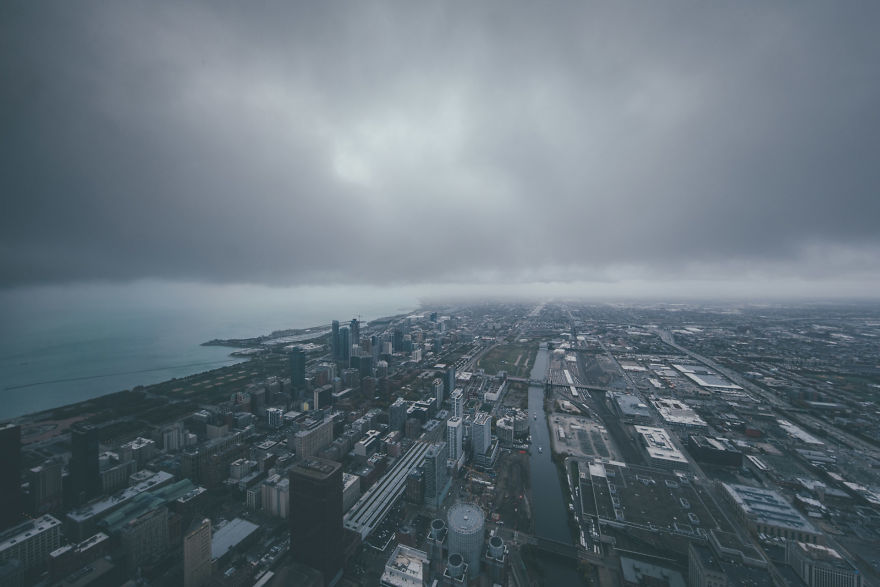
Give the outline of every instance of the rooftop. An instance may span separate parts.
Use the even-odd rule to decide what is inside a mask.
[[[751,518],[760,523],[772,526],[816,533],[815,528],[776,491],[743,485],[723,483],[723,487],[743,511]]]
[[[401,544],[398,544],[387,561],[381,580],[382,585],[407,587],[423,586],[423,568],[428,562],[427,553]]]
[[[249,536],[260,527],[246,520],[236,518],[218,528],[213,534],[211,544],[212,558],[216,560],[222,558],[227,552]]]

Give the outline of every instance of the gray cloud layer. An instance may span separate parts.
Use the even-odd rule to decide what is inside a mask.
[[[764,277],[778,273],[804,280],[878,275],[880,252],[880,122],[880,42],[877,3],[609,3],[302,3],[297,5],[113,3],[6,3],[0,9],[0,285],[148,278],[265,283],[406,282],[485,279],[494,281],[641,278],[655,275]]]

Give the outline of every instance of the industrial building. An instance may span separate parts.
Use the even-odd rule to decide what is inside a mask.
[[[658,468],[687,470],[690,466],[687,459],[674,445],[667,431],[663,428],[640,426],[636,425],[635,430],[639,435],[639,439],[649,458],[650,463]]]
[[[823,535],[818,531],[776,491],[743,485],[721,483],[722,494],[733,507],[747,527],[755,533],[813,544],[821,544],[824,540]]]

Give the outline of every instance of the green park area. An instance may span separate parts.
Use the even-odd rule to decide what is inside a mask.
[[[501,371],[507,372],[508,376],[528,378],[537,351],[538,343],[532,340],[525,342],[515,342],[497,346],[488,352],[477,362],[477,367],[484,369],[487,374],[493,375]]]

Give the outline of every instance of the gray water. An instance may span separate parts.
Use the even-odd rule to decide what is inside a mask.
[[[242,338],[267,334],[277,329],[310,327],[327,324],[333,319],[348,320],[359,314],[363,321],[414,310],[419,302],[411,290],[370,288],[280,288],[141,282],[123,285],[38,287],[0,291],[0,420],[57,407],[140,385],[148,385],[242,361],[229,356],[232,348],[200,346],[202,342],[216,338]]]
[[[551,449],[549,431],[543,406],[544,388],[539,386],[529,386],[528,407],[530,416],[538,415],[530,421],[531,446],[530,473],[533,517],[535,521],[535,535],[567,544],[573,544],[568,521],[569,515],[557,467],[551,459]],[[543,574],[542,582],[547,585],[582,585],[580,576],[570,563],[545,557],[540,562]],[[549,361],[549,351],[543,348],[538,351],[530,376],[533,380],[545,380]],[[538,446],[543,448],[542,453],[537,450]]]

